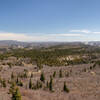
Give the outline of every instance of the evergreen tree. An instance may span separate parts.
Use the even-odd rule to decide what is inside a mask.
[[[52,77],[50,77],[49,88],[50,91],[52,91],[53,80]]]
[[[66,85],[66,82],[64,82],[64,84],[63,91],[68,93],[69,91],[69,90]]]
[[[21,95],[18,88],[17,88],[15,83],[13,82],[12,81],[9,91],[9,93],[12,95],[11,100],[22,100],[21,97]]]
[[[43,72],[40,77],[40,80],[43,82],[45,82],[45,78]]]
[[[32,82],[30,77],[29,85],[29,89],[32,89]]]
[[[12,100],[22,100],[21,97],[21,95],[18,88],[16,88],[13,93],[12,96]]]

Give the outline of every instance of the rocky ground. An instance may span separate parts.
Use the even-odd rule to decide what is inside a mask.
[[[10,67],[6,65],[2,66],[2,70],[0,72],[1,79],[2,78],[6,80],[7,87],[5,88],[4,88],[0,86],[0,100],[11,100],[11,96],[9,93],[9,87],[8,80],[10,80],[12,72],[13,72],[15,76],[19,74],[24,72],[26,69],[28,73],[28,77],[27,78],[23,78],[21,79],[23,83],[23,87],[19,87],[22,96],[22,100],[100,100],[100,66],[98,65],[96,65],[96,67],[91,69],[90,67],[94,65],[92,64],[80,64],[82,65],[64,66],[58,67],[54,67],[44,66],[42,70],[37,71],[36,67],[35,65],[17,66],[13,66],[12,68],[8,68]],[[33,83],[37,83],[35,82],[40,79],[40,76],[42,72],[44,73],[45,77],[45,83],[43,83],[43,88],[35,90],[33,89],[29,89],[28,86],[29,81],[31,72],[33,74],[32,81]],[[53,92],[51,92],[47,89],[45,88],[46,86],[46,82],[49,81],[50,77],[51,76],[52,76],[55,71],[57,73],[53,79]],[[65,81],[70,93],[63,92],[63,85]],[[59,77],[59,73],[61,69],[62,71],[62,77]]]

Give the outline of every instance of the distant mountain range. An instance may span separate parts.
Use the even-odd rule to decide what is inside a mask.
[[[0,46],[7,47],[17,46],[30,47],[45,47],[52,46],[60,44],[63,44],[59,42],[23,42],[10,40],[2,40],[4,41],[0,41]]]
[[[100,41],[96,41],[84,42],[24,42],[9,40],[2,40],[4,41],[0,41],[0,47],[3,47],[1,46],[6,47],[18,46],[29,47],[47,47],[52,46],[65,44],[64,45],[66,44],[67,45],[71,44],[69,45],[77,45],[82,44],[96,46],[100,46]]]
[[[96,46],[100,46],[100,41],[92,41],[88,42],[85,42],[86,45]]]
[[[20,46],[28,45],[28,43],[26,42],[22,42],[10,40],[2,40],[4,41],[0,41],[0,46],[13,46],[22,45]]]

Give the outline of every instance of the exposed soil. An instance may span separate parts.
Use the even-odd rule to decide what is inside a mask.
[[[23,73],[25,69],[28,71],[28,78],[23,78],[21,79],[24,85],[22,86],[24,87],[19,87],[22,96],[22,100],[100,100],[100,68],[97,64],[96,67],[94,69],[90,69],[90,66],[93,66],[93,64],[83,64],[79,65],[57,67],[54,67],[44,66],[42,70],[41,71],[36,73],[35,67],[36,67],[35,65],[25,66],[14,66],[11,68],[7,67],[9,66],[4,65],[2,71],[0,72],[0,76],[5,79],[6,79],[6,83],[11,77],[11,73],[13,72],[15,76],[19,74],[19,73]],[[41,72],[44,72],[45,78],[45,82],[43,86],[43,88],[37,90],[29,89],[28,86],[29,81],[30,73],[33,73],[32,83],[36,83],[36,81],[40,79]],[[8,94],[9,90],[9,84],[7,83],[8,84],[6,88],[4,88],[0,86],[0,100],[11,100],[10,96],[12,95]],[[46,86],[46,82],[49,81],[50,77],[51,74],[52,76],[55,70],[56,72],[55,78],[53,78],[53,92],[51,92],[47,89],[45,88]],[[66,84],[68,88],[70,91],[69,93],[63,92],[63,89],[64,81],[66,81]],[[61,78],[59,76],[59,71],[62,70],[62,74],[63,74]]]

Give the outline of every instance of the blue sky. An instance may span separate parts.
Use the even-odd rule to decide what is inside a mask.
[[[10,40],[29,41],[96,41],[100,40],[100,0],[0,0],[0,40]]]

